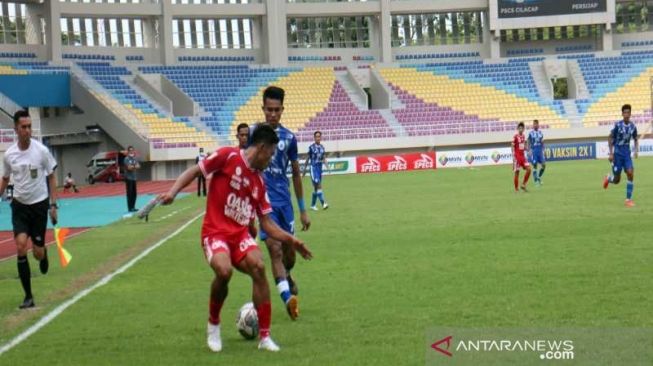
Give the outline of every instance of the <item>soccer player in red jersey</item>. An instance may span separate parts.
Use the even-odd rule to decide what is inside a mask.
[[[277,352],[279,348],[270,337],[271,307],[269,286],[265,273],[264,260],[255,240],[250,236],[249,225],[255,214],[259,217],[260,224],[272,238],[290,244],[306,259],[312,259],[312,254],[302,241],[282,230],[270,219],[269,214],[272,210],[263,180],[260,172],[267,167],[276,150],[279,140],[275,131],[269,125],[260,125],[253,134],[248,148],[243,150],[236,147],[225,147],[218,150],[194,166],[186,170],[177,180],[169,192],[158,196],[161,204],[170,204],[181,190],[202,173],[206,178],[213,173],[208,193],[206,209],[201,236],[201,244],[207,260],[215,274],[211,288],[209,306],[209,317],[207,329],[207,342],[210,349],[215,352],[221,351],[222,347],[220,332],[220,311],[228,293],[228,285],[234,267],[252,278],[253,284],[253,301],[258,315],[260,343],[257,348]]]
[[[531,167],[525,155],[525,151],[527,150],[527,141],[524,132],[525,125],[522,121],[518,125],[518,133],[514,135],[511,146],[512,150],[513,158],[514,184],[515,192],[519,192],[519,173],[520,169],[526,170],[526,172],[521,187],[524,192],[527,192],[526,185],[529,179],[531,172]]]

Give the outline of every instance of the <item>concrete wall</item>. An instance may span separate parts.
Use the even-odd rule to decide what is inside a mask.
[[[149,143],[145,138],[133,130],[101,102],[74,78],[71,78],[71,96],[73,104],[80,107],[84,112],[89,120],[96,122],[108,135],[122,146],[132,145],[139,151],[148,153],[142,158],[149,161]]]
[[[173,102],[166,96],[161,92],[162,86],[161,80],[162,76],[157,74],[138,74],[134,79],[134,83],[140,87],[148,98],[150,98],[160,105],[165,113],[173,113]]]
[[[168,80],[165,76],[161,75],[159,80],[161,84],[161,91],[165,97],[172,101],[173,113],[176,116],[196,116],[199,112],[199,105],[193,101],[193,99],[187,95],[172,82]]]
[[[391,94],[389,88],[376,69],[370,69],[370,93],[372,101],[371,105],[372,109],[391,109]]]
[[[633,41],[653,41],[653,32],[642,32],[638,33],[625,33],[621,34],[615,33],[613,35],[613,46],[615,50],[622,50],[626,51],[639,49],[636,47],[622,47],[622,42]],[[649,46],[644,46],[648,49],[651,48],[650,44]]]

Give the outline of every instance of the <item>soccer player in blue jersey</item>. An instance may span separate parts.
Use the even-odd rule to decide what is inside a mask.
[[[318,197],[324,210],[328,209],[329,205],[326,203],[322,189],[322,169],[324,164],[328,172],[328,163],[326,159],[326,152],[324,147],[321,143],[321,138],[322,134],[319,130],[314,133],[314,144],[309,146],[307,159],[305,163],[303,176],[305,175],[310,163],[311,180],[313,185],[314,191],[312,195],[311,208],[312,210],[317,211],[316,204]]]
[[[542,177],[545,171],[546,165],[544,154],[543,134],[539,127],[539,122],[536,118],[533,122],[533,129],[529,133],[527,141],[528,149],[532,167],[535,182],[538,186],[542,184]],[[538,173],[538,164],[542,166]]]
[[[630,140],[634,139],[634,157],[638,158],[639,145],[637,127],[630,121],[631,113],[631,107],[628,103],[622,106],[622,114],[623,120],[616,123],[611,131],[608,139],[609,151],[609,160],[612,164],[612,172],[604,178],[603,186],[606,190],[610,183],[619,184],[622,170],[625,170],[628,180],[626,190],[626,197],[625,206],[630,207],[635,206],[632,197],[634,186],[634,167],[631,157]]]
[[[289,180],[286,173],[290,164],[292,172],[292,180],[300,216],[303,231],[308,230],[310,226],[310,221],[305,208],[300,167],[298,160],[298,150],[296,137],[290,130],[281,125],[280,121],[284,108],[283,103],[286,91],[278,87],[270,86],[263,93],[263,109],[265,120],[276,132],[280,140],[275,153],[268,167],[263,173],[265,183],[273,210],[270,216],[280,228],[289,233],[294,233],[294,214],[289,187]],[[289,243],[283,243],[269,237],[261,227],[260,237],[266,244],[270,255],[272,271],[277,288],[290,316],[294,320],[298,317],[299,313],[297,285],[290,273],[295,264],[296,257],[294,247]],[[256,124],[250,128],[250,137],[256,129]]]

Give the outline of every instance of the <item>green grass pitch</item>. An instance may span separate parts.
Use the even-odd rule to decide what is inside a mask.
[[[222,313],[224,351],[212,355],[205,344],[208,295],[211,274],[199,247],[200,220],[112,281],[78,302],[26,341],[0,357],[0,365],[315,365],[424,365],[424,336],[428,329],[437,326],[462,327],[653,327],[653,244],[651,226],[653,216],[653,159],[636,159],[635,208],[624,208],[625,184],[602,190],[601,178],[609,170],[606,161],[589,161],[549,163],[542,187],[525,194],[513,194],[510,166],[425,172],[327,177],[323,187],[331,209],[309,213],[313,223],[311,231],[299,234],[312,249],[316,258],[311,262],[299,260],[294,272],[300,289],[300,320],[290,321],[271,282],[273,312],[272,335],[282,349],[277,355],[256,350],[256,342],[242,340],[235,328],[236,310],[250,298],[251,282],[241,273],[234,273],[229,296]],[[14,259],[0,262],[0,342],[6,342],[71,295],[95,281],[199,213],[204,201],[191,196],[154,212],[148,224],[132,219],[71,238],[67,246],[75,258],[65,271],[55,261],[48,276],[35,275],[33,288],[39,308],[26,314],[16,310],[22,296]],[[305,179],[305,198],[310,201],[310,186]],[[155,220],[177,210],[166,221]],[[32,273],[38,272],[38,265],[32,260]]]

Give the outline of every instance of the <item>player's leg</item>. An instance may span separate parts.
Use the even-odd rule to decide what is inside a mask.
[[[517,169],[518,170],[514,170],[514,177],[513,182],[514,180],[514,186],[515,192],[518,192],[519,190],[519,170]]]
[[[525,163],[523,168],[524,168],[526,172],[524,176],[521,189],[525,191],[526,191],[526,186],[530,177],[531,173],[531,168],[530,164],[526,163]]]
[[[19,276],[24,293],[24,299],[19,308],[22,309],[30,308],[35,306],[31,289],[31,272],[29,262],[27,255],[28,249],[28,235],[25,233],[20,233],[14,236],[17,249],[17,268]]]
[[[33,297],[31,287],[31,272],[29,262],[27,255],[28,251],[28,243],[30,223],[31,219],[29,215],[28,206],[21,204],[15,200],[11,202],[12,216],[12,223],[17,252],[17,270],[25,296],[23,301],[19,308],[22,309],[34,307]]]
[[[614,155],[614,157],[612,165],[612,171],[610,175],[608,177],[608,182],[614,184],[618,184],[620,183],[621,173],[624,168],[624,159],[617,155]]]
[[[320,201],[322,205],[323,209],[328,209],[328,203],[326,203],[326,202],[322,188],[322,166],[318,166],[320,167],[316,167],[316,172],[315,183],[317,194],[317,196]]]
[[[541,168],[538,173],[540,185],[542,182],[542,177],[545,171],[546,165],[545,156],[544,158],[544,153],[542,150],[539,157]]]
[[[634,167],[630,155],[625,161],[625,171],[627,176],[626,193],[626,205],[629,207],[635,206],[632,200],[632,196],[634,188]]]
[[[49,206],[49,200],[45,200],[30,206],[29,205],[30,217],[30,223],[28,231],[28,234],[32,241],[32,251],[35,259],[39,261],[39,267],[42,274],[46,274],[49,269],[49,262],[47,254],[47,249],[45,246],[45,237],[47,226]]]
[[[252,279],[253,285],[252,300],[257,312],[259,324],[259,336],[260,340],[258,348],[270,351],[279,351],[279,347],[272,340],[270,336],[271,314],[270,290],[265,273],[265,267],[263,258],[260,250],[255,246],[250,246],[243,259],[239,261],[237,265],[238,269],[248,274]],[[248,240],[254,241],[250,237]]]
[[[283,247],[282,243],[267,236],[267,233],[260,227],[260,239],[265,242],[271,261],[271,269],[276,286],[281,298],[287,309],[291,319],[296,319],[298,312],[298,305],[296,296],[291,293],[288,279],[288,275],[283,262]],[[284,219],[281,208],[276,207],[270,215],[270,218],[281,228],[287,231],[288,225],[284,225]]]
[[[316,202],[317,204],[318,194],[318,182],[316,179],[316,174],[315,167],[311,164],[310,170],[310,174],[311,182],[313,187],[313,191],[311,201],[311,209],[315,211],[317,211]]]
[[[211,267],[214,272],[215,276],[212,282],[210,291],[209,308],[209,316],[207,328],[207,346],[214,352],[220,352],[222,348],[220,329],[220,315],[221,309],[228,294],[228,284],[232,274],[231,259],[229,253],[225,250],[221,250],[212,255],[209,262]]]
[[[533,175],[534,181],[536,184],[539,183],[539,173],[537,169],[537,167],[538,163],[537,163],[536,159],[532,159],[531,162],[532,167],[533,171]]]

